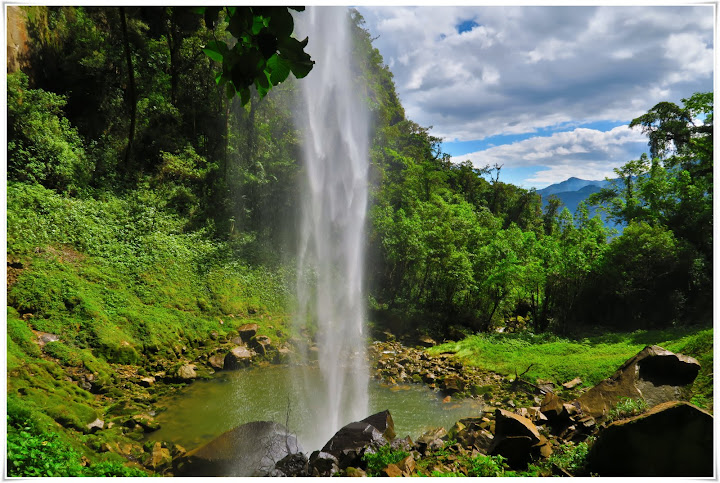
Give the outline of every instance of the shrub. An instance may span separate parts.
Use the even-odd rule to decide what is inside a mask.
[[[410,455],[409,453],[401,450],[396,450],[388,445],[386,445],[377,449],[377,451],[373,453],[365,453],[361,459],[366,463],[368,476],[379,476],[382,470],[390,464],[396,464],[404,458]]]
[[[581,442],[576,445],[570,444],[569,443],[563,444],[548,458],[548,461],[555,464],[559,467],[564,469],[571,473],[576,473],[584,467],[586,462],[589,450],[589,446],[588,442]]]
[[[64,116],[62,110],[67,102],[64,97],[38,89],[28,89],[28,77],[20,71],[7,76],[8,126],[8,175],[10,179],[40,184],[59,191],[77,191],[87,185],[92,169],[92,165],[86,154],[80,137],[77,131]]]
[[[648,410],[648,406],[644,399],[640,398],[635,399],[627,397],[619,399],[621,400],[610,410],[609,415],[610,421],[613,421],[626,418],[640,414]]]

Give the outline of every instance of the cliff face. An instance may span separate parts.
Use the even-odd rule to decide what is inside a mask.
[[[7,72],[11,73],[21,69],[27,66],[28,51],[29,47],[27,25],[27,16],[24,10],[18,6],[7,6]]]

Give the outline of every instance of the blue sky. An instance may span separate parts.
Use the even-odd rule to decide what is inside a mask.
[[[638,131],[629,129],[626,124],[661,101],[679,102],[696,92],[713,90],[713,46],[714,6],[681,5],[667,6],[475,6],[431,7],[427,6],[357,7],[366,20],[366,26],[394,76],[396,87],[408,117],[444,140],[443,149],[457,161],[469,160],[478,166],[502,164],[501,180],[539,189],[572,176],[587,179],[600,179],[613,175],[613,170],[647,150],[647,139]]]

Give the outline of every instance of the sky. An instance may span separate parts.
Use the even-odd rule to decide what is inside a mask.
[[[443,139],[443,151],[451,155],[454,162],[469,160],[476,166],[502,164],[500,180],[539,189],[571,177],[595,180],[614,176],[613,170],[647,151],[647,138],[637,129],[627,128],[629,122],[663,100],[678,103],[696,92],[713,91],[715,7],[677,3],[673,6],[466,6],[438,7],[424,6],[356,6],[365,19],[365,26],[394,76],[396,88],[408,118],[431,129],[431,134]]]

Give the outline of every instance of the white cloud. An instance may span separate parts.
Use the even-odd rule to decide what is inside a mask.
[[[561,123],[581,124],[606,120],[628,122],[661,101],[677,102],[695,92],[712,90],[713,6],[567,7],[365,7],[360,8],[372,36],[380,35],[374,43],[392,69],[399,95],[409,118],[424,126],[433,126],[432,134],[450,140],[475,140],[499,134],[526,133]],[[460,35],[456,26],[471,19],[479,25]]]
[[[564,180],[571,176],[587,179],[602,179],[607,176],[613,177],[613,169],[632,159],[636,159],[647,147],[647,138],[638,131],[624,126],[619,126],[607,131],[602,131],[584,128],[577,128],[571,131],[557,132],[550,136],[534,137],[512,143],[489,148],[484,150],[453,158],[453,163],[469,160],[477,167],[488,165],[500,164],[508,168],[517,168],[539,166],[544,168],[525,181],[531,185],[548,184]]]

